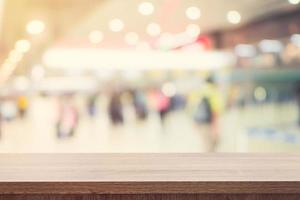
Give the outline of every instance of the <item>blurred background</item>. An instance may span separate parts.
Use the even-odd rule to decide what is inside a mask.
[[[154,153],[165,152],[300,152],[300,0],[121,0],[0,0],[0,153],[67,153],[150,152]]]

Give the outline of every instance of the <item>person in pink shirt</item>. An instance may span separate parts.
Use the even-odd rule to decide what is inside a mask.
[[[78,113],[77,109],[73,104],[71,101],[71,97],[69,96],[63,96],[59,101],[59,112],[57,126],[57,136],[60,138],[65,137],[69,137],[73,136],[76,130],[78,123]]]
[[[169,109],[170,103],[170,98],[163,94],[163,92],[157,89],[155,89],[150,92],[150,97],[152,101],[152,103],[154,107],[159,114],[162,123],[163,122],[164,122],[166,114],[167,114]]]

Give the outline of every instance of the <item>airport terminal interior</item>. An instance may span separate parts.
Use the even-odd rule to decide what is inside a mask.
[[[300,0],[0,0],[0,153],[191,153],[224,152],[242,153],[249,152],[300,152]]]

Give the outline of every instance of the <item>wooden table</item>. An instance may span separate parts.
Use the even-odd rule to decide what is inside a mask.
[[[250,200],[265,199],[287,199],[300,200],[300,156],[288,154],[206,154],[0,154],[0,199],[11,200],[37,200],[41,199],[50,200],[69,200],[73,199],[94,200],[98,199],[102,200],[134,200],[141,199],[158,200],[162,199],[171,200],[199,200],[234,200],[245,199]]]

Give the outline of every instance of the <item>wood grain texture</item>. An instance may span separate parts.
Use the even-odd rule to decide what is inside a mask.
[[[159,194],[177,195],[181,194],[200,195],[225,194],[247,195],[252,193],[257,194],[277,194],[296,195],[300,194],[300,156],[291,154],[220,154],[4,154],[0,155],[0,195],[63,195],[72,194],[88,196],[92,194],[99,195],[117,194],[122,195],[140,194],[144,195]]]
[[[300,194],[300,182],[221,182],[208,182],[202,181],[204,182],[102,182],[57,182],[18,182],[0,183],[0,194],[82,194],[86,195],[91,194],[151,194],[155,193],[162,194],[240,194],[247,194],[251,193],[268,194]]]
[[[46,182],[51,181],[67,182],[70,181],[89,182],[93,181],[100,182],[110,181],[124,182],[133,181],[137,182],[162,181],[201,181],[229,181],[300,181],[300,156],[296,154],[295,155],[279,154],[260,154],[256,155],[246,154],[147,154],[0,154],[0,182],[42,181]]]
[[[146,195],[140,194],[142,195],[14,195],[0,196],[0,200],[299,200],[300,196],[299,195],[273,194],[253,194],[239,195],[235,194],[227,195],[220,194],[210,195],[203,195],[193,194],[195,195],[187,194],[156,194]]]

